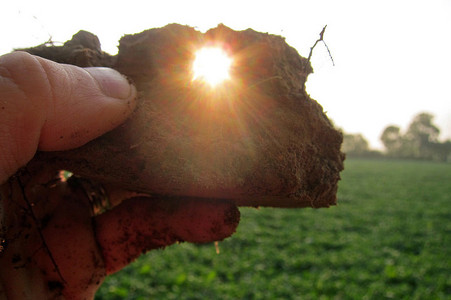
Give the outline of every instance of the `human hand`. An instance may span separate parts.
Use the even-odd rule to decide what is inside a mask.
[[[79,147],[122,123],[129,115],[135,106],[136,90],[127,80],[114,70],[105,68],[92,68],[84,69],[73,66],[59,64],[21,52],[14,52],[0,57],[0,182],[0,255],[0,299],[46,299],[62,297],[68,299],[91,299],[106,275],[117,271],[147,250],[164,247],[177,241],[202,242],[221,240],[234,232],[239,220],[239,213],[235,205],[228,202],[200,200],[173,200],[143,197],[129,199],[103,214],[93,216],[89,196],[85,189],[74,181],[55,177],[55,170],[42,163],[28,166],[26,171],[21,174],[11,177],[20,168],[26,165],[33,157],[36,151],[59,151]],[[132,194],[107,188],[106,193],[120,202]]]

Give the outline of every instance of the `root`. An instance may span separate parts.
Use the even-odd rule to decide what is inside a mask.
[[[44,249],[47,253],[55,269],[55,270],[63,283],[67,283],[62,275],[57,263],[56,262],[47,244],[38,220],[33,210],[33,206],[28,199],[26,195],[25,188],[20,178],[18,177],[17,176],[17,181],[19,186],[22,193],[23,200],[24,200],[27,206],[30,215],[34,222],[39,235],[43,245]]]
[[[335,64],[332,56],[328,46],[327,45],[323,38],[325,31],[327,27],[327,25],[325,25],[320,33],[320,37],[314,44],[310,49],[310,52],[307,60],[309,63],[313,53],[313,50],[317,44],[322,41],[324,44],[328,52],[330,58],[332,62],[333,66],[335,66]]]

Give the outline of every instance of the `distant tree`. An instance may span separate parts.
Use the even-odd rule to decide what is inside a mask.
[[[451,161],[451,141],[449,140],[443,143],[437,142],[430,143],[429,147],[431,148],[432,152],[432,159],[435,160],[444,162]]]
[[[417,158],[430,159],[434,156],[432,143],[438,143],[438,138],[440,131],[433,123],[434,116],[428,113],[421,113],[415,116],[409,127],[405,136],[406,140],[410,143],[413,151],[413,157]]]
[[[349,156],[363,156],[370,151],[368,141],[360,134],[348,134],[344,133],[343,138],[342,151],[348,155]]]
[[[398,126],[392,125],[385,128],[380,138],[386,149],[387,155],[392,157],[409,158],[435,160],[445,161],[449,160],[451,149],[451,140],[441,144],[438,139],[440,131],[438,127],[433,124],[434,115],[423,112],[414,117],[408,128],[406,133],[403,135]]]
[[[386,149],[389,156],[395,156],[393,157],[399,156],[401,147],[402,147],[403,138],[401,134],[400,129],[398,126],[391,125],[387,127],[386,127],[381,136],[380,139],[384,145]]]
[[[421,113],[414,117],[409,127],[406,134],[407,136],[430,142],[437,142],[440,131],[432,122],[434,118],[433,114],[425,113]]]

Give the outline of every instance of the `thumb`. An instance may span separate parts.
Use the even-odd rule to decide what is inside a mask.
[[[91,68],[83,69],[75,66],[60,64],[22,52],[15,52],[0,57],[0,183],[4,181],[18,169],[29,161],[37,150],[48,151],[66,150],[80,146],[121,124],[128,117],[135,105],[136,89],[121,75],[117,71],[106,68]]]

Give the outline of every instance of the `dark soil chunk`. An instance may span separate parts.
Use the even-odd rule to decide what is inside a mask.
[[[40,153],[36,159],[45,160],[60,168],[106,183],[112,183],[127,189],[163,196],[229,199],[239,205],[287,207],[325,207],[335,204],[339,173],[343,168],[344,155],[340,151],[342,136],[331,124],[323,112],[322,107],[305,93],[304,83],[312,69],[308,61],[302,57],[280,37],[248,30],[234,31],[222,25],[203,34],[187,26],[172,24],[165,27],[148,30],[138,34],[125,36],[120,40],[119,53],[115,58],[101,51],[98,39],[92,34],[81,31],[61,47],[38,46],[27,51],[56,61],[84,66],[110,66],[128,76],[136,85],[140,94],[139,104],[133,115],[122,126],[78,149],[64,152]],[[217,45],[223,47],[234,60],[230,79],[214,90],[193,79],[192,64],[196,51],[204,45]]]

